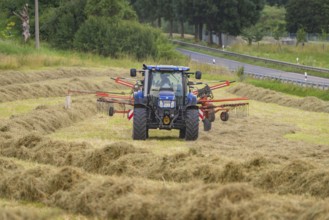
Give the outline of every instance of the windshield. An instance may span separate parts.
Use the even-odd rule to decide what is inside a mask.
[[[170,90],[174,91],[175,95],[178,96],[183,96],[182,79],[182,73],[180,72],[152,72],[152,79],[150,91],[150,94],[154,96],[158,96],[160,90]]]

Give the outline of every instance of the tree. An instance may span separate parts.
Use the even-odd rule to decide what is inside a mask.
[[[266,1],[269,5],[273,6],[277,5],[275,6],[283,6],[287,4],[288,0],[266,0]]]
[[[286,23],[285,19],[286,13],[286,11],[284,7],[271,6],[267,5],[266,5],[262,11],[260,17],[259,21],[257,24],[266,34],[271,35],[279,28],[277,27],[284,28],[285,30]]]
[[[325,50],[325,41],[329,40],[328,39],[328,33],[323,29],[321,30],[321,34],[320,38],[323,42],[323,46],[322,44],[323,50]]]
[[[252,42],[258,42],[262,40],[264,36],[264,33],[260,27],[256,25],[254,25],[254,26],[246,28],[243,29],[241,33],[242,38],[248,42],[248,45],[252,45]]]
[[[303,27],[302,27],[298,29],[296,36],[297,40],[296,45],[297,47],[299,43],[302,43],[302,46],[304,46],[304,44],[306,41],[306,33]]]
[[[260,13],[264,7],[264,0],[219,0],[218,9],[219,7],[218,15],[216,21],[216,32],[220,34],[221,33],[227,33],[235,36],[240,34],[243,29],[251,26],[255,24],[259,19]]]
[[[286,6],[287,14],[286,19],[287,25],[287,29],[289,32],[296,33],[300,26],[303,26],[306,32],[311,33],[320,33],[322,28],[328,32],[329,30],[328,22],[329,18],[329,0],[311,0],[313,1],[305,0],[289,0]]]
[[[19,19],[20,17],[20,19],[22,23],[22,34],[24,38],[24,42],[26,43],[28,39],[29,39],[31,35],[30,34],[30,29],[29,20],[30,22],[28,10],[29,5],[27,4],[25,4],[23,8],[20,12],[13,12]]]

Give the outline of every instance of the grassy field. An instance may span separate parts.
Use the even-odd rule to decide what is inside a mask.
[[[125,116],[116,114],[112,117],[96,109],[96,98],[92,95],[72,95],[72,105],[70,109],[64,109],[64,101],[68,89],[119,91],[127,89],[113,83],[110,77],[129,75],[130,66],[125,65],[121,68],[111,62],[104,58],[90,58],[101,60],[89,66],[88,61],[78,58],[77,67],[68,61],[75,55],[58,55],[60,59],[68,60],[65,66],[46,68],[42,63],[35,66],[28,63],[18,68],[0,70],[0,218],[11,219],[202,219],[327,219],[329,215],[329,192],[328,188],[329,170],[329,103],[314,97],[299,97],[281,93],[240,82],[214,92],[216,98],[247,96],[250,100],[249,109],[238,109],[230,112],[230,119],[223,123],[217,115],[210,132],[204,132],[202,122],[199,127],[199,137],[197,141],[189,142],[179,139],[177,131],[150,130],[150,139],[136,142],[131,139],[133,121],[128,121]],[[210,83],[222,80],[236,80],[236,75],[224,69],[190,62],[191,70],[201,69],[204,73],[203,81]],[[11,54],[14,59],[20,56]]]

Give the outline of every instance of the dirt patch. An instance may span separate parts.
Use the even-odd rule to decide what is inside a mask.
[[[260,101],[274,103],[285,106],[290,107],[298,108],[303,110],[319,112],[325,112],[329,113],[329,102],[323,101],[315,97],[296,98],[290,97],[278,92],[272,91],[274,90],[265,89],[246,84],[241,83],[237,85],[228,89],[229,92],[240,96],[248,97],[248,98]]]

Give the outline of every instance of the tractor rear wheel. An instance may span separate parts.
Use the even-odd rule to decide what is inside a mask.
[[[184,139],[186,134],[186,129],[180,129],[179,132],[179,138]]]
[[[148,135],[147,122],[147,109],[145,108],[134,108],[133,127],[133,139],[136,140],[144,140],[146,139]]]
[[[196,140],[198,138],[199,128],[199,114],[198,109],[188,109],[186,113],[186,125],[185,140],[190,141]]]

